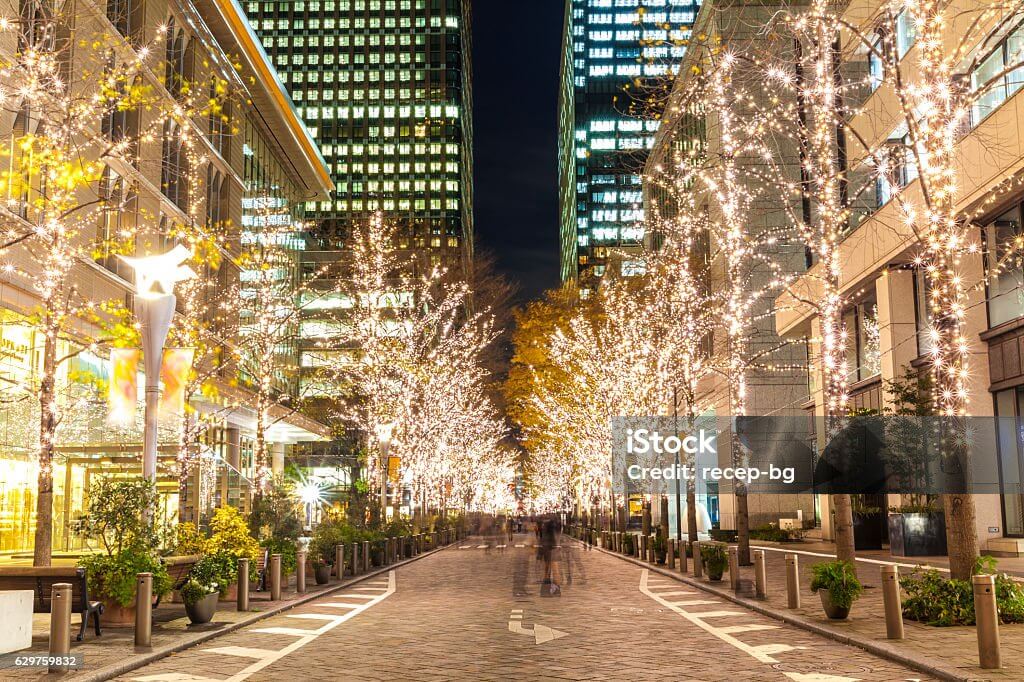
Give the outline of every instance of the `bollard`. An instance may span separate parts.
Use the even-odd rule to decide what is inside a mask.
[[[57,583],[52,585],[51,592],[51,611],[49,641],[49,656],[51,660],[49,667],[49,672],[60,672],[67,670],[67,666],[57,662],[61,657],[67,656],[70,652],[72,585],[68,583]]]
[[[903,623],[898,566],[886,564],[880,567],[887,634],[887,639],[904,639],[904,627]]]
[[[360,553],[360,542],[354,542],[352,546],[352,574],[357,575],[361,572]]]
[[[307,553],[305,550],[297,551],[296,562],[296,591],[298,594],[302,594],[306,592],[306,561]]]
[[[148,572],[137,573],[136,590],[135,639],[135,647],[151,647],[152,639],[152,573]]]
[[[647,535],[640,535],[640,553],[638,558],[645,561],[648,554],[648,545],[649,539]]]
[[[979,660],[981,669],[997,669],[1001,667],[1001,657],[995,584],[995,575],[974,575],[972,579],[976,617]]]
[[[648,563],[655,563],[656,557],[655,553],[654,540],[655,536],[649,536],[648,545],[648,552],[647,559]]]
[[[757,599],[766,599],[766,562],[764,550],[754,550],[755,588],[755,594]]]
[[[674,568],[675,564],[676,548],[676,540],[670,537],[667,541],[666,566],[670,570]]]
[[[236,607],[239,612],[249,611],[249,558],[238,558],[237,586],[237,598]]]
[[[687,548],[689,543],[682,539],[678,544],[679,571],[684,575],[687,571]]]
[[[363,572],[369,572],[370,568],[371,553],[370,552],[370,545],[369,541],[363,541],[362,546]]]
[[[693,576],[696,578],[701,578],[703,574],[702,556],[700,550],[700,541],[693,541],[691,544],[693,556]]]
[[[738,547],[730,546],[728,550],[729,571],[730,587],[734,592],[739,590],[740,581],[738,557]]]
[[[336,544],[335,561],[335,572],[339,581],[343,579],[344,575],[344,544]]]
[[[393,536],[388,538],[388,564],[394,563],[397,559],[397,539]]]
[[[269,568],[270,572],[271,601],[279,601],[281,598],[281,554],[272,554],[270,558]]]
[[[786,554],[786,579],[788,602],[788,609],[799,609],[801,605],[801,600],[799,584],[799,569],[798,556],[795,554]]]

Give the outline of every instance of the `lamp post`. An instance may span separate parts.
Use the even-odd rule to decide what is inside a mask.
[[[174,313],[176,304],[173,288],[176,282],[196,277],[192,269],[182,263],[193,255],[191,251],[180,244],[170,251],[161,255],[138,257],[119,257],[136,273],[136,291],[134,311],[140,325],[145,377],[145,418],[143,460],[143,477],[156,483],[158,413],[159,405],[159,377],[164,345]]]
[[[394,424],[393,422],[386,422],[378,425],[375,430],[380,449],[381,463],[380,504],[382,517],[382,521],[387,521],[386,512],[388,505],[387,487],[388,469],[388,455]]]

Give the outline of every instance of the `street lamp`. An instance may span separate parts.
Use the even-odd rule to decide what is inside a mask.
[[[380,501],[382,520],[386,522],[387,496],[388,458],[388,452],[394,427],[394,422],[386,422],[377,425],[375,429],[376,436],[380,447],[381,465]]]
[[[145,418],[143,460],[143,478],[156,482],[158,408],[159,410],[159,378],[164,346],[176,306],[176,298],[173,293],[174,283],[196,277],[195,271],[182,263],[192,256],[192,252],[181,244],[170,251],[161,255],[138,257],[118,256],[136,273],[136,292],[134,310],[140,326],[145,377]]]

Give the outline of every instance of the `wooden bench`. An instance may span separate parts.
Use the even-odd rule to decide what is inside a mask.
[[[201,555],[190,555],[186,556],[179,556],[165,557],[160,560],[166,569],[171,580],[171,590],[180,590],[188,580],[189,573],[194,566],[200,559]],[[161,599],[159,596],[155,599],[154,608],[160,604]]]
[[[32,590],[34,594],[33,607],[35,613],[49,613],[51,609],[52,586],[58,583],[70,583],[72,587],[72,612],[82,613],[81,626],[76,639],[82,641],[90,616],[94,617],[95,634],[100,637],[100,616],[103,612],[103,604],[98,601],[91,601],[88,596],[86,573],[84,568],[70,566],[66,567],[0,567],[0,590]]]

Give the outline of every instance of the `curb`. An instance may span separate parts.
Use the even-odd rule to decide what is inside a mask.
[[[760,614],[827,638],[840,643],[856,647],[883,658],[937,678],[953,682],[979,682],[990,678],[966,675],[958,669],[925,661],[901,652],[894,646],[837,631],[827,626],[764,606],[762,602],[746,599],[733,594],[728,590],[720,589],[687,575],[676,572],[596,546],[591,547],[597,551],[647,569],[652,572],[675,579],[680,582],[731,602]]]
[[[205,633],[187,641],[170,644],[148,652],[144,655],[120,663],[107,666],[83,675],[74,675],[63,678],[80,682],[103,682],[158,661],[172,654],[189,649],[221,636],[249,626],[255,623],[328,595],[347,588],[352,585],[445,550],[455,545],[457,541],[451,545],[442,546],[390,565],[381,567],[338,584],[327,589],[274,607],[266,611],[253,612],[253,616],[228,625],[221,629]]]

